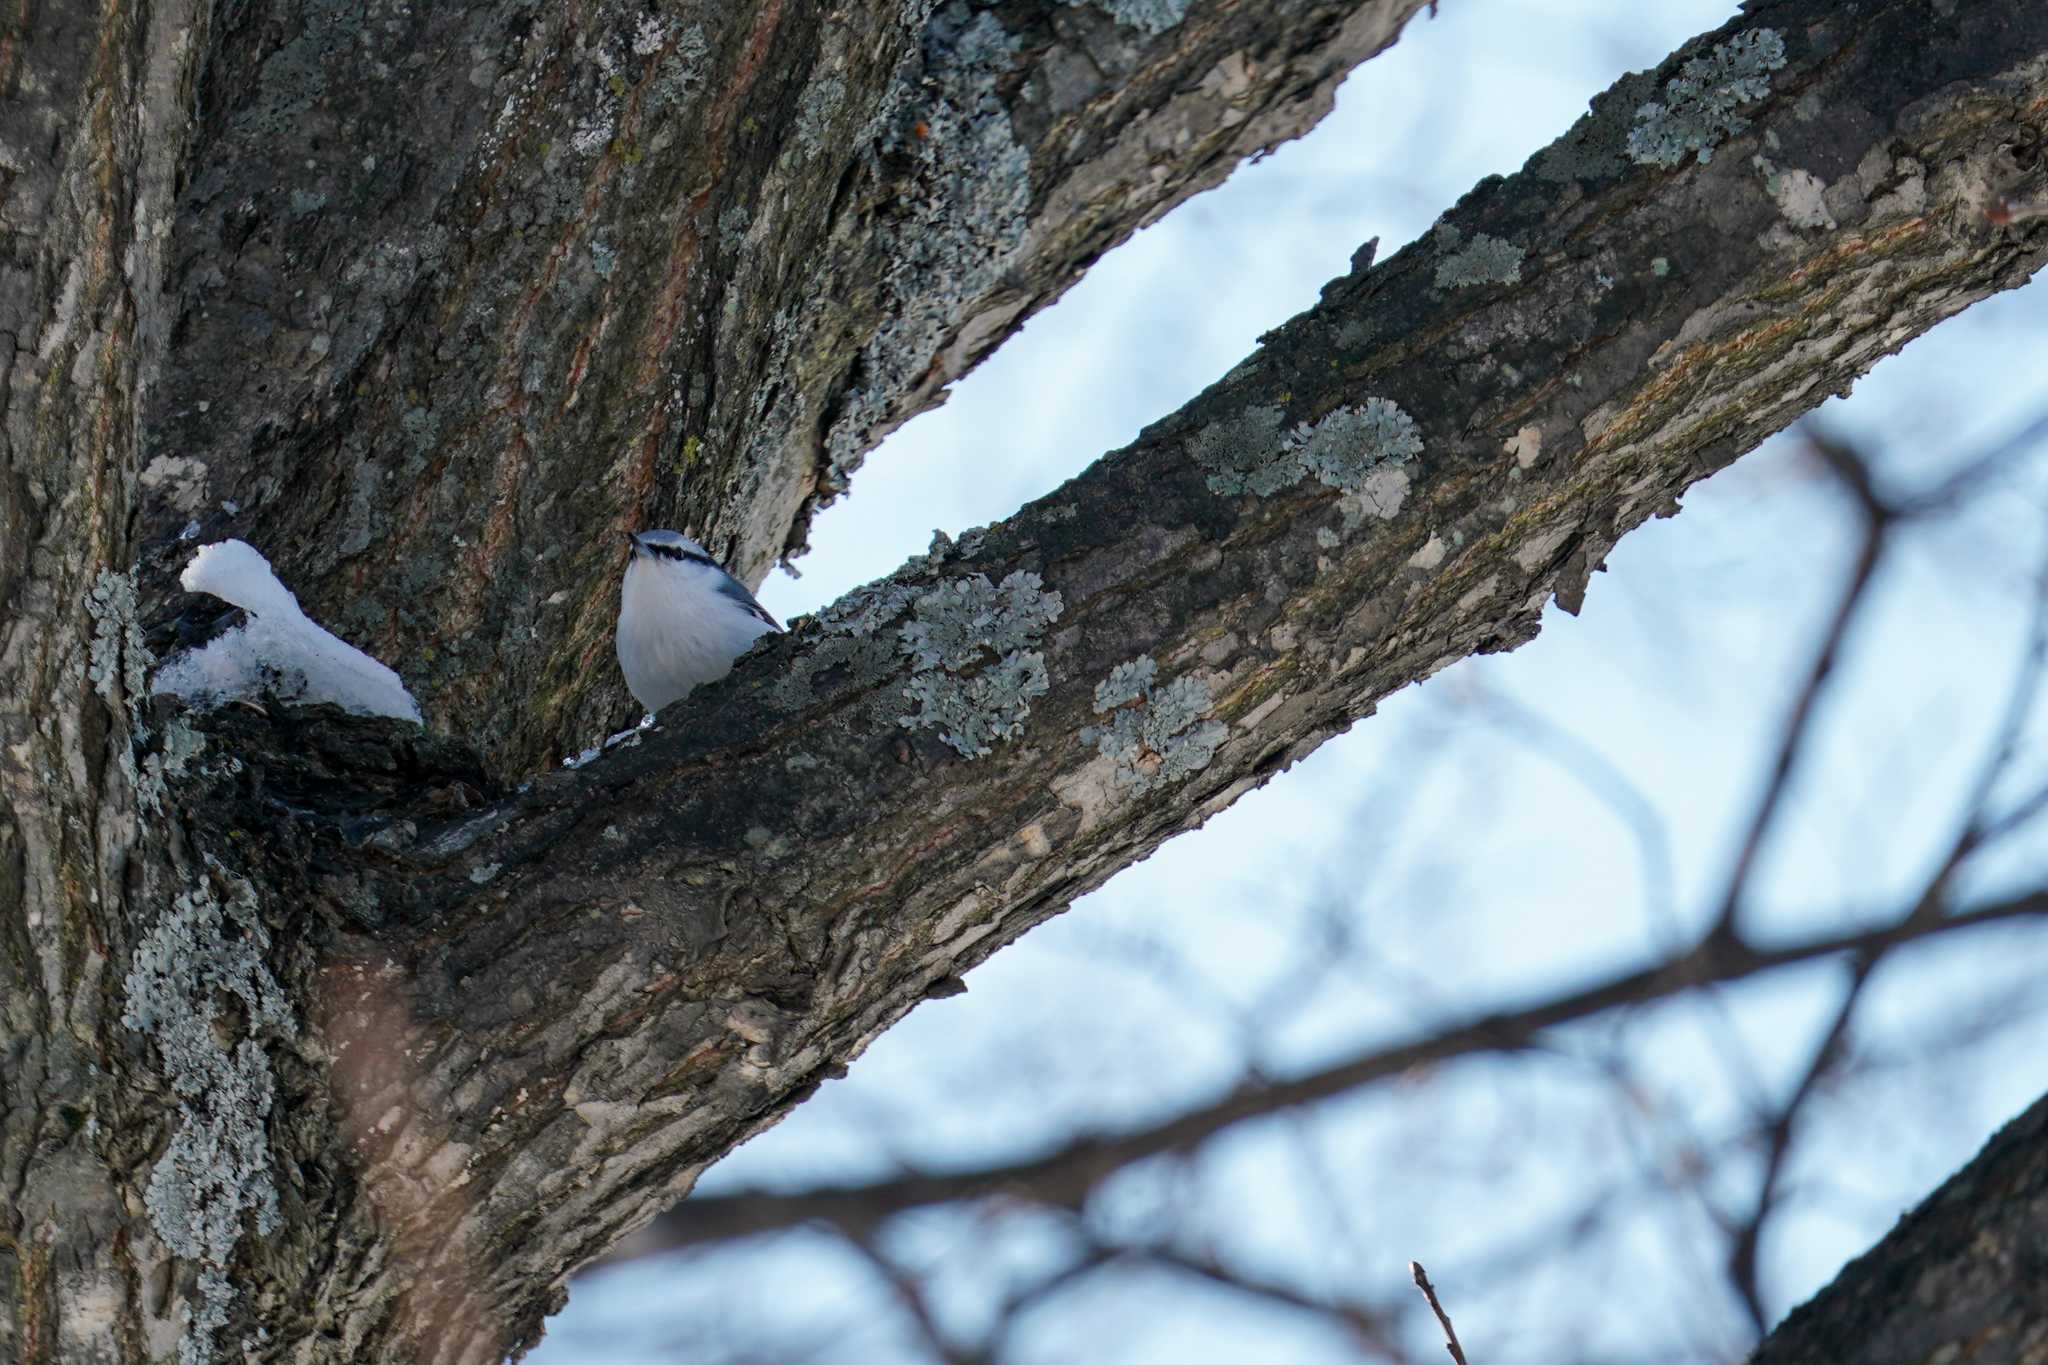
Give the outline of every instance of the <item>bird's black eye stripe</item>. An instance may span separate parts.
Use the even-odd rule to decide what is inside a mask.
[[[658,543],[643,543],[643,547],[656,556],[678,561],[694,562],[718,568],[717,561],[707,554],[693,551],[683,547]]]

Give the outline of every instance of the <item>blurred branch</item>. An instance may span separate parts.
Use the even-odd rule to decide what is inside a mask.
[[[1921,493],[1899,500],[1896,510],[1903,515],[1921,515],[1950,509],[1963,501],[2013,460],[2034,447],[2048,441],[2048,409],[2044,409],[2030,421],[1993,445],[1964,461],[1954,473]]]
[[[1388,1338],[1387,1327],[1380,1313],[1365,1305],[1338,1298],[1318,1298],[1275,1280],[1226,1266],[1214,1257],[1167,1246],[1127,1249],[1127,1257],[1170,1269],[1216,1286],[1232,1289],[1279,1305],[1325,1318],[1378,1358],[1398,1364],[1407,1358]]]
[[[1767,782],[1734,863],[1717,912],[1714,933],[1734,936],[1742,901],[1758,857],[1777,816],[1795,764],[1810,735],[1814,712],[1858,609],[1865,598],[1884,548],[1893,513],[1874,491],[1868,462],[1853,448],[1826,435],[1815,423],[1806,423],[1802,430],[1809,444],[1848,489],[1863,512],[1863,534],[1850,577],[1787,720]]]
[[[1968,804],[1964,830],[1951,852],[1947,866],[1952,870],[1975,849],[2021,827],[2048,805],[2048,784],[2038,788],[2000,816],[1993,816],[1989,809],[1997,785],[2017,757],[2048,666],[2048,560],[2044,562],[2036,576],[2036,587],[2026,646],[1988,760],[1977,781]]]
[[[1479,675],[1465,674],[1463,679],[1473,701],[1503,736],[1552,762],[1612,813],[1630,831],[1636,844],[1646,910],[1653,925],[1672,947],[1682,943],[1686,935],[1678,913],[1675,873],[1667,824],[1656,805],[1637,782],[1594,745],[1512,695],[1487,685]]]
[[[1852,1017],[1884,949],[1869,954],[1853,956],[1849,983],[1829,1025],[1793,1091],[1766,1124],[1767,1147],[1763,1174],[1749,1214],[1735,1228],[1728,1260],[1728,1278],[1759,1334],[1767,1329],[1771,1321],[1764,1304],[1758,1257],[1763,1231],[1776,1206],[1786,1159],[1805,1104],[1840,1060]]]
[[[1405,1072],[1477,1053],[1527,1048],[1546,1030],[1624,1006],[1669,997],[1711,982],[1731,982],[1772,970],[1849,953],[1869,955],[1939,933],[2048,914],[2048,889],[2039,889],[1931,921],[1910,911],[1888,925],[1764,946],[1713,933],[1665,963],[1622,973],[1541,1003],[1446,1028],[1413,1042],[1375,1050],[1292,1080],[1246,1086],[1160,1123],[1113,1136],[1084,1138],[1043,1156],[973,1170],[913,1173],[863,1185],[825,1186],[799,1192],[743,1191],[688,1200],[660,1216],[632,1241],[630,1256],[640,1256],[822,1221],[857,1234],[907,1209],[992,1196],[1078,1210],[1105,1180],[1135,1162],[1198,1145],[1236,1123],[1332,1097]]]
[[[869,1237],[848,1234],[843,1239],[856,1250],[896,1298],[934,1356],[946,1365],[985,1365],[989,1357],[984,1352],[967,1350],[956,1346],[938,1324],[918,1279],[898,1265]]]

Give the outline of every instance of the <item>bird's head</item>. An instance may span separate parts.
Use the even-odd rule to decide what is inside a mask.
[[[627,534],[634,559],[646,559],[663,562],[695,561],[715,565],[716,561],[707,552],[702,545],[676,531],[668,529],[656,529]]]

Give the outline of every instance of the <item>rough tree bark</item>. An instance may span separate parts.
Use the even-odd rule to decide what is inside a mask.
[[[2048,13],[2019,2],[1773,0],[1614,91],[1518,176],[1481,183],[1429,237],[1379,267],[1365,260],[1208,392],[1057,492],[859,592],[669,713],[659,734],[578,770],[544,763],[620,711],[607,640],[621,527],[666,522],[696,528],[758,577],[881,431],[918,409],[1110,244],[1255,149],[1312,124],[1342,69],[1385,44],[1417,4],[1135,0],[632,6],[104,3],[31,15],[0,40],[4,433],[0,805],[1,1352],[30,1361],[193,1357],[493,1361],[534,1341],[569,1272],[686,1191],[705,1165],[784,1113],[906,1011],[1034,924],[1456,657],[1526,641],[1552,592],[1570,607],[1617,538],[1913,336],[2041,264],[2036,154],[2048,93]],[[188,715],[145,701],[146,631],[191,605],[170,589],[187,530],[258,543],[315,613],[398,668],[428,708],[428,731],[312,708]]]
[[[1786,1316],[1751,1358],[1752,1365],[1803,1365],[1814,1360],[1849,1365],[1878,1365],[1898,1361],[1967,1361],[1989,1365],[2016,1365],[2041,1359],[2048,1346],[2048,1303],[2044,1303],[2043,1245],[2048,1243],[2048,1097],[2002,1128],[1973,1160],[1899,1223],[1878,1246],[1849,1264],[1828,1288]]]

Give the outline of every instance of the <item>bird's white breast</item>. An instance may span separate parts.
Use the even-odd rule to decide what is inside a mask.
[[[624,577],[616,642],[618,659],[632,694],[651,713],[687,695],[695,687],[726,675],[737,658],[770,626],[715,589],[720,571],[704,565],[634,557]]]

